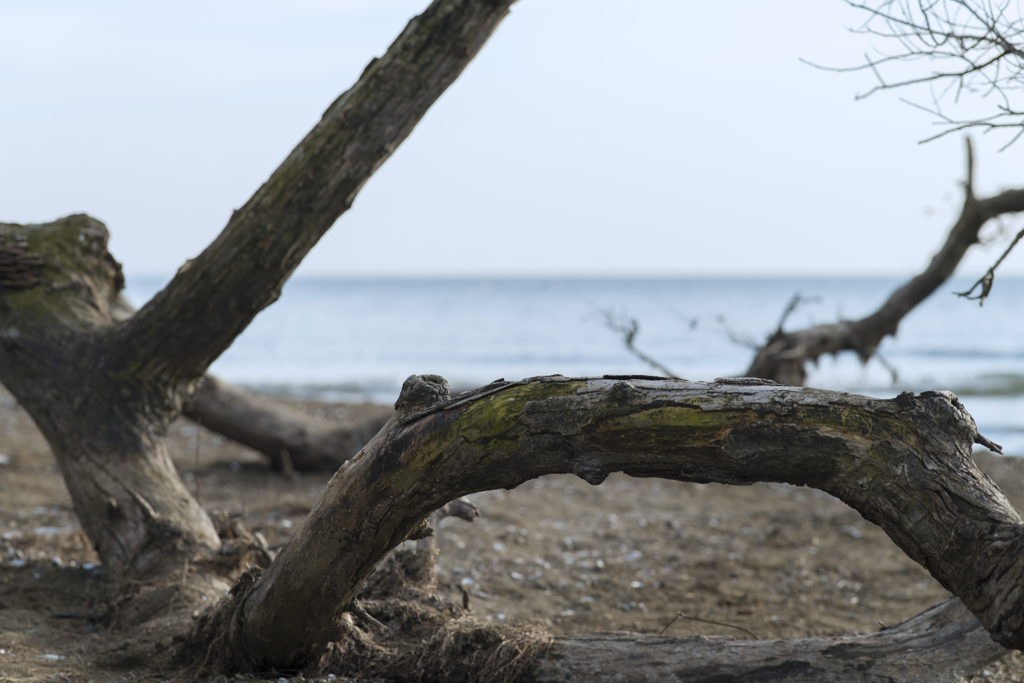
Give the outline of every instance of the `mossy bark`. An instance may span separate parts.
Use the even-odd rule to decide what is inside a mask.
[[[422,529],[424,518],[449,500],[477,491],[512,487],[541,475],[572,472],[595,486],[612,472],[706,483],[746,484],[768,480],[815,487],[837,496],[877,524],[964,603],[998,642],[1009,648],[1024,645],[1024,600],[1018,587],[1024,575],[1020,562],[1024,523],[997,488],[974,466],[970,451],[978,435],[973,421],[951,393],[934,392],[887,401],[827,391],[784,387],[757,380],[720,381],[715,383],[619,378],[575,379],[553,377],[493,385],[451,401],[442,378],[426,376],[408,380],[395,417],[358,455],[339,470],[319,503],[270,567],[248,591],[221,606],[229,632],[222,642],[228,668],[252,671],[300,666],[313,652],[344,633],[343,613],[350,610],[362,582],[388,551]]]

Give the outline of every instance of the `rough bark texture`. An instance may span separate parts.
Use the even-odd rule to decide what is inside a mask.
[[[185,405],[184,414],[206,427],[268,456],[275,471],[323,472],[336,470],[341,464],[356,454],[387,421],[391,414],[390,409],[382,407],[357,424],[345,425],[312,416],[290,408],[285,404],[252,393],[224,382],[210,375],[205,375],[190,405]]]
[[[99,221],[80,214],[45,225],[0,224],[0,378],[33,417],[52,447],[67,482],[78,516],[116,585],[149,580],[218,551],[222,544],[209,518],[184,487],[160,443],[168,422],[178,415],[207,368],[260,311],[276,299],[284,282],[308,251],[348,207],[363,184],[409,134],[426,111],[465,68],[507,12],[512,0],[489,2],[474,0],[437,0],[410,23],[382,58],[372,61],[355,85],[331,105],[320,121],[206,250],[182,267],[168,286],[134,315],[124,319],[116,297],[123,284],[120,267],[107,251],[108,231]]]
[[[343,636],[343,613],[350,610],[362,582],[389,550],[408,538],[423,535],[424,518],[450,500],[480,490],[511,487],[544,474],[572,472],[595,486],[613,472],[697,482],[748,484],[758,481],[779,481],[815,487],[835,495],[881,526],[898,545],[962,600],[998,642],[1009,648],[1024,645],[1020,560],[1024,523],[997,488],[974,465],[970,448],[979,437],[973,421],[951,393],[933,392],[886,401],[833,392],[783,387],[759,380],[724,380],[711,384],[643,378],[570,379],[555,377],[492,385],[451,401],[442,377],[410,377],[390,424],[336,474],[320,502],[260,580],[222,605],[223,659],[229,668],[252,671],[299,666],[327,643]]]
[[[827,638],[809,638],[786,640],[738,641],[725,637],[672,638],[628,633],[607,633],[556,637],[545,657],[539,661],[531,679],[538,683],[561,683],[572,680],[600,683],[651,683],[670,680],[682,683],[742,682],[887,683],[966,683],[980,667],[1004,654],[1005,650],[994,642],[958,599],[951,599],[900,625],[873,634]]]
[[[866,362],[873,356],[884,337],[896,334],[899,323],[911,310],[929,296],[952,275],[968,248],[978,242],[978,233],[990,219],[1004,214],[1024,211],[1024,189],[1009,190],[988,198],[976,198],[973,191],[973,156],[969,139],[967,145],[968,164],[964,203],[960,216],[949,233],[945,243],[924,271],[896,290],[877,312],[859,320],[820,325],[793,332],[783,332],[782,324],[755,356],[744,376],[769,379],[785,385],[802,386],[807,377],[806,364],[824,355],[853,350]]]
[[[173,397],[162,385],[142,379],[128,382],[118,357],[107,350],[103,342],[113,325],[109,304],[123,284],[120,267],[107,252],[108,233],[103,225],[89,216],[75,215],[43,226],[0,225],[0,241],[23,245],[25,253],[41,260],[34,286],[0,290],[0,378],[31,415],[50,444],[68,487],[79,519],[116,584],[126,579],[147,580],[166,571],[168,558],[178,562],[214,553],[221,544],[210,520],[183,485],[165,451],[160,437],[172,413]]]

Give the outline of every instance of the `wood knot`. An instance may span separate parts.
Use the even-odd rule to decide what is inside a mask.
[[[441,376],[428,374],[429,375],[412,375],[404,383],[399,397],[394,406],[397,411],[407,413],[421,412],[450,399],[450,389],[447,380]]]
[[[628,403],[638,395],[640,394],[639,390],[630,383],[623,381],[617,381],[612,387],[610,391],[610,396],[616,403],[620,405]]]
[[[914,392],[903,391],[894,399],[897,405],[900,410],[912,410],[915,404],[915,396]]]
[[[577,459],[572,463],[572,473],[585,481],[589,484],[596,486],[602,483],[607,477],[609,473],[602,467],[595,463]]]

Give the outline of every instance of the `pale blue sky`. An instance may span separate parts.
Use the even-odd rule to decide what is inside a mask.
[[[375,177],[301,268],[305,274],[370,275],[548,274],[681,275],[909,273],[922,266],[941,240],[961,200],[962,139],[955,137],[921,146],[916,141],[933,133],[932,119],[886,93],[855,103],[854,94],[873,85],[870,74],[839,75],[813,70],[798,58],[839,65],[855,64],[871,43],[844,30],[862,19],[838,0],[807,3],[567,0],[521,0],[480,55]],[[113,232],[112,250],[130,274],[169,273],[202,249],[374,55],[379,55],[426,0],[319,0],[146,3],[111,0],[85,3],[41,0],[0,4],[0,221],[39,222],[82,211],[104,220]],[[976,136],[980,194],[1024,183],[1024,143],[997,154],[1005,138]],[[966,270],[980,272],[998,253],[993,249],[970,257]],[[1024,272],[1024,256],[1015,254],[1006,271]]]

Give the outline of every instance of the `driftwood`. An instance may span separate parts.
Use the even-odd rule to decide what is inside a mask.
[[[725,637],[673,638],[625,633],[600,633],[588,635],[556,637],[534,673],[536,683],[559,683],[569,680],[626,683],[670,680],[697,683],[712,681],[812,681],[816,683],[848,683],[854,681],[917,683],[943,683],[968,680],[981,666],[1005,654],[1005,650],[994,642],[958,599],[951,599],[897,626],[873,634],[837,637],[740,641]]]
[[[973,193],[973,154],[969,138],[967,144],[967,175],[964,185],[965,197],[960,216],[950,231],[944,244],[925,270],[895,291],[877,311],[862,319],[815,326],[797,331],[785,332],[782,323],[758,352],[744,376],[762,378],[793,386],[803,386],[807,376],[806,363],[815,361],[822,355],[854,350],[864,363],[872,358],[884,337],[896,334],[899,323],[910,311],[929,296],[951,276],[969,247],[978,242],[979,231],[991,218],[1024,211],[1024,189],[1008,190],[992,197],[978,198]],[[987,294],[992,285],[990,280],[987,288],[983,287],[983,294]]]
[[[365,418],[351,423],[342,424],[303,413],[284,404],[231,385],[207,374],[201,382],[191,403],[184,408],[183,414],[205,427],[267,455],[275,471],[323,472],[336,470],[341,464],[356,454],[385,423],[392,413],[391,409],[383,406],[374,406]]]
[[[816,680],[827,671],[836,680],[880,680],[881,671],[937,678],[956,659],[969,672],[1000,654],[1000,647],[1019,648],[1024,642],[1024,597],[1019,590],[1024,523],[993,483],[974,466],[971,446],[983,438],[955,396],[944,391],[881,400],[833,392],[785,387],[761,380],[721,380],[711,384],[644,378],[567,379],[560,376],[490,385],[470,395],[449,399],[444,379],[430,375],[407,380],[395,417],[357,456],[338,471],[323,498],[263,575],[220,605],[199,630],[203,643],[219,637],[215,661],[226,670],[253,671],[302,667],[331,641],[352,636],[341,628],[343,613],[355,611],[359,587],[378,562],[403,540],[426,535],[425,518],[450,500],[475,491],[512,487],[540,475],[570,472],[597,486],[612,472],[698,482],[741,484],[772,480],[815,487],[839,497],[876,524],[968,607],[969,614],[953,603],[898,628],[872,636],[738,644],[736,658],[722,642],[690,642],[694,654],[720,649],[720,656],[687,664],[687,680],[715,680],[713,671],[753,671],[763,666],[777,667],[762,680]],[[625,657],[638,672],[679,665],[680,659],[665,660],[666,645],[682,641],[628,636],[557,639],[540,671],[573,671],[585,681],[595,642],[605,637],[607,657],[614,659],[625,641],[642,645]]]

